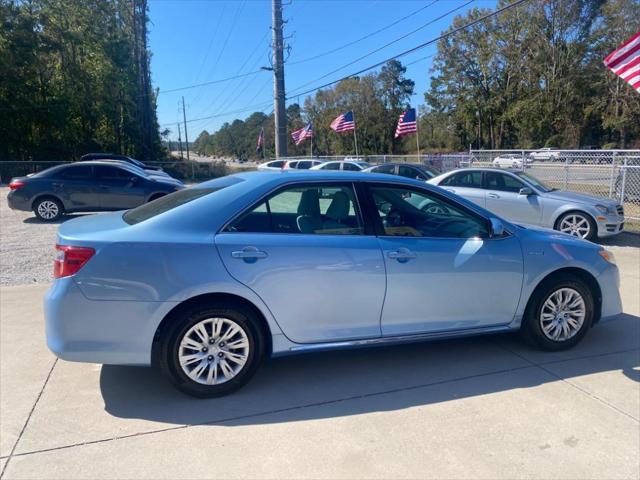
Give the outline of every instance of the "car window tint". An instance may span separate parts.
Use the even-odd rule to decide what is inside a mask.
[[[460,172],[450,176],[444,179],[440,184],[442,186],[452,186],[472,188],[482,188],[482,172],[478,171],[468,171],[466,172]]]
[[[485,177],[486,187],[487,189],[510,192],[519,192],[520,189],[524,187],[524,184],[512,176],[503,173],[495,172],[486,172]]]
[[[137,224],[190,202],[228,187],[244,181],[238,177],[226,176],[205,183],[208,187],[189,188],[175,192],[148,203],[127,211],[123,215],[123,220],[127,223],[131,225]]]
[[[285,162],[286,161],[274,161],[267,164],[268,167],[277,168],[282,168]]]
[[[375,187],[371,189],[376,208],[386,235],[394,236],[461,238],[488,237],[488,230],[485,220],[458,206],[447,200],[442,199],[427,192],[421,192],[400,187]]]
[[[339,170],[340,168],[340,164],[337,162],[331,162],[333,163],[329,163],[323,166],[322,169],[329,170]]]
[[[372,171],[376,173],[394,174],[395,170],[395,165],[381,165],[383,166],[375,167]]]
[[[400,166],[399,167],[398,174],[403,177],[414,179],[425,179],[423,175],[416,169],[412,167],[402,165]]]
[[[89,179],[92,175],[92,167],[87,165],[83,166],[79,165],[66,168],[60,171],[56,176],[60,178],[71,180],[80,180]]]
[[[130,181],[134,174],[126,170],[115,167],[109,166],[100,165],[96,165],[94,168],[94,172],[97,178],[101,180],[108,181],[117,181],[126,182]]]
[[[308,169],[312,166],[310,161],[301,161],[297,163],[297,169]]]
[[[343,170],[350,171],[360,171],[361,169],[358,165],[351,163],[344,163],[343,168]]]
[[[226,231],[237,232],[268,233],[327,234],[334,235],[360,235],[364,233],[353,190],[350,186],[336,185],[310,185],[289,187],[276,193],[230,224]]]

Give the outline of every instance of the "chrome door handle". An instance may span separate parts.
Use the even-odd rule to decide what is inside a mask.
[[[498,199],[501,197],[498,194],[490,193],[488,195],[489,198]]]
[[[411,259],[417,258],[416,254],[407,248],[402,247],[397,250],[388,252],[387,256],[391,259],[395,259],[401,262],[405,262]]]
[[[232,251],[231,254],[232,258],[238,259],[242,259],[249,262],[258,260],[259,259],[265,259],[268,255],[266,252],[259,250],[255,247],[246,247],[241,250],[237,251]]]

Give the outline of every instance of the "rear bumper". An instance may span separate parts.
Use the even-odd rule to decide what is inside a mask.
[[[109,364],[132,365],[150,365],[152,344],[156,329],[162,319],[175,306],[175,302],[103,301],[90,301],[84,296],[71,277],[55,280],[46,295],[44,303],[47,347],[59,358],[70,361]]]
[[[10,191],[7,197],[7,201],[9,208],[14,210],[27,211],[31,211],[31,205],[29,199],[19,194],[19,192],[14,191]]]

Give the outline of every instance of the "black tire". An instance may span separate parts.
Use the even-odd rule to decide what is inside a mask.
[[[61,202],[57,198],[46,196],[48,197],[43,197],[36,200],[33,205],[33,210],[36,217],[45,222],[51,222],[60,219],[64,214],[64,208]]]
[[[170,320],[170,325],[161,339],[161,348],[159,362],[160,369],[179,390],[194,397],[207,398],[222,396],[231,393],[246,384],[255,373],[265,355],[266,340],[258,319],[252,311],[240,305],[229,303],[228,304],[196,306],[178,314]],[[248,349],[246,362],[233,377],[215,385],[209,385],[198,382],[187,375],[179,361],[180,343],[192,327],[204,320],[213,318],[229,320],[242,329],[248,340]],[[207,358],[210,365],[213,361],[213,366],[206,365],[205,370],[212,368],[221,374],[224,368],[218,367],[216,355],[221,355],[212,350],[208,356],[204,353],[196,353],[203,356],[201,363]],[[220,343],[214,343],[211,348],[219,347]]]
[[[584,212],[580,211],[570,211],[565,213],[559,217],[555,224],[554,229],[561,231],[561,226],[564,220],[572,216],[578,216],[582,217],[586,220],[589,225],[589,231],[588,235],[583,239],[594,242],[597,238],[597,226],[593,218],[588,214]]]
[[[521,334],[528,343],[540,349],[550,351],[558,351],[571,348],[581,341],[593,323],[595,312],[593,294],[587,284],[576,276],[568,274],[558,274],[542,282],[536,289],[530,299],[525,311],[521,328]],[[571,289],[579,293],[585,305],[585,314],[583,323],[574,335],[565,340],[553,340],[544,333],[541,320],[543,305],[551,295],[561,289]]]

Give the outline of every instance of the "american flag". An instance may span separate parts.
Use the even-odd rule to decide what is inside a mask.
[[[638,32],[604,59],[604,65],[629,84],[633,88],[640,93],[640,32]]]
[[[395,133],[395,138],[397,138],[409,134],[417,132],[416,112],[415,108],[410,108],[404,112],[400,115]]]
[[[352,110],[347,112],[340,115],[335,119],[331,122],[330,126],[335,132],[340,133],[342,132],[353,131],[356,127],[354,118]]]
[[[295,131],[291,135],[296,145],[298,145],[308,138],[313,138],[313,133],[312,124],[310,121],[305,127]]]
[[[259,151],[264,145],[264,128],[262,128],[259,134],[257,141],[256,151]]]

